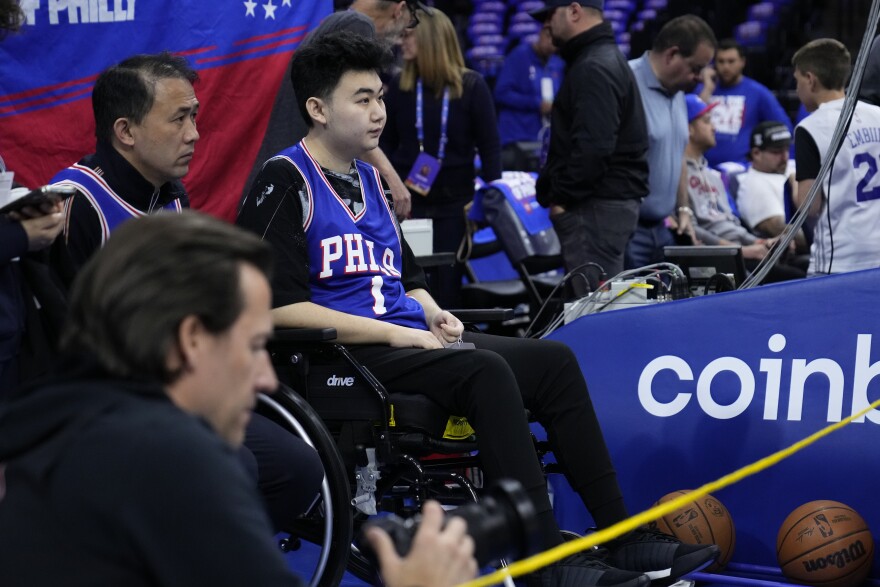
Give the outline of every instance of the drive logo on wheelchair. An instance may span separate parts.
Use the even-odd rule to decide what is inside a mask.
[[[330,387],[352,387],[354,384],[354,377],[340,377],[334,374],[327,379],[326,385]]]

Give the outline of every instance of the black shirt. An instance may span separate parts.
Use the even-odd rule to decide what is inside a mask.
[[[554,204],[573,206],[588,198],[637,199],[648,195],[648,166],[646,156],[648,145],[647,124],[639,90],[631,69],[616,44],[610,23],[604,22],[566,41],[559,54],[568,63],[565,77],[553,105],[548,158],[536,185],[538,201],[545,207]]]
[[[309,267],[306,237],[303,228],[308,198],[304,193],[305,180],[296,168],[285,159],[273,158],[266,162],[241,206],[236,224],[254,232],[271,245],[275,256],[275,267],[272,280],[273,304],[275,308],[310,300]],[[324,173],[335,191],[349,203],[349,207],[355,212],[362,203],[356,170],[347,175],[324,169]],[[417,289],[428,289],[423,272],[416,262],[413,254],[406,242],[402,240],[402,282],[406,291]]]
[[[111,378],[89,365],[89,358],[78,357],[55,380],[24,395],[0,409],[0,482],[5,481],[5,495],[0,492],[0,586],[15,587],[122,585],[129,587],[190,586],[237,587],[244,585],[299,586],[273,541],[271,528],[254,483],[247,475],[233,450],[203,421],[176,408],[161,386]]]
[[[96,153],[83,158],[79,164],[94,170],[104,179],[113,191],[127,202],[142,212],[149,213],[159,210],[176,199],[180,199],[182,207],[189,207],[189,200],[181,181],[166,182],[158,190],[107,142],[98,141]],[[89,200],[78,192],[69,202],[70,207],[63,235],[56,240],[51,253],[52,265],[65,283],[69,285],[81,267],[102,244],[102,229],[99,217]]]

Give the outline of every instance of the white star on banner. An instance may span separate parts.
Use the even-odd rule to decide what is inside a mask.
[[[286,6],[291,7],[291,0],[282,0],[282,6]]]
[[[265,19],[271,19],[275,20],[275,10],[278,7],[272,4],[272,0],[268,0],[267,4],[264,4],[263,7],[265,11]]]
[[[246,8],[246,17],[249,16],[255,17],[255,14],[254,10],[257,5],[257,3],[250,0],[246,0],[248,1],[243,2]]]

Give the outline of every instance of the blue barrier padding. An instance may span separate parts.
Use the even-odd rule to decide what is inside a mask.
[[[880,269],[806,280],[586,316],[556,331],[551,337],[573,347],[586,377],[631,514],[642,511],[670,491],[694,488],[795,443],[831,423],[860,410],[880,396],[880,341],[872,338],[880,329]],[[732,560],[775,566],[776,535],[786,515],[805,502],[821,499],[841,501],[858,511],[880,539],[880,471],[880,412],[874,411],[861,421],[848,426],[772,468],[725,489],[715,495],[729,510],[736,527],[736,549]],[[554,500],[567,511],[562,525],[581,532],[590,519],[565,482],[554,481]],[[871,576],[879,576],[876,560]]]

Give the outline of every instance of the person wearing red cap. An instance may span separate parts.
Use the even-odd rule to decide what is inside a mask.
[[[694,93],[685,96],[688,116],[688,142],[684,154],[687,173],[686,184],[690,204],[696,224],[695,231],[701,243],[709,245],[741,245],[743,254],[750,269],[766,256],[777,239],[760,239],[741,224],[739,219],[732,211],[728,200],[726,188],[719,172],[710,167],[704,153],[716,145],[715,133],[710,113],[717,103],[707,105]],[[799,278],[805,276],[805,270],[778,264],[764,282]]]
[[[647,127],[638,87],[625,58],[616,45],[612,28],[602,17],[603,0],[549,0],[545,7],[530,14],[547,26],[568,68],[552,109],[549,153],[536,185],[538,202],[550,209],[551,219],[560,241],[566,270],[580,272],[586,279],[571,279],[573,297],[581,297],[598,286],[602,273],[587,265],[599,265],[607,276],[622,272],[626,247],[636,227],[641,200],[648,194]]]

